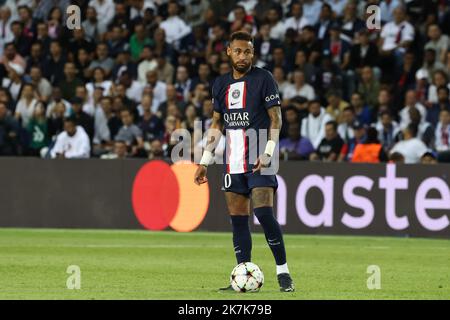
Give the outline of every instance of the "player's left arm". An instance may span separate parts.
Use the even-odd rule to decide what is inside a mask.
[[[263,154],[260,155],[254,165],[253,172],[260,170],[261,168],[268,167],[269,165],[275,150],[275,148],[279,141],[279,134],[281,129],[282,123],[281,106],[278,105],[271,107],[267,110],[270,120],[269,135],[269,139],[267,143]]]

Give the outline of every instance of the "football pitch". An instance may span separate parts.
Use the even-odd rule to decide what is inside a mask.
[[[259,293],[218,292],[217,288],[226,285],[235,261],[230,233],[216,233],[198,232],[188,233],[106,230],[14,229],[0,229],[0,299],[228,299],[450,299],[450,241],[425,239],[372,237],[285,235],[289,267],[298,290],[293,293],[279,293],[273,258],[262,234],[253,234],[253,262],[259,265],[265,274],[265,284]],[[74,265],[80,268],[81,289],[67,289],[67,279],[73,275],[67,273],[68,267]],[[367,272],[370,265],[379,266],[381,288],[368,290],[367,279],[373,275]]]

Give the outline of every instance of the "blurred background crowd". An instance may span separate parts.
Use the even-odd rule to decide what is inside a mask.
[[[245,0],[241,1],[197,0],[172,1],[158,0],[0,0],[0,156],[28,156],[50,158],[81,158],[98,157],[107,159],[134,157],[167,160],[176,141],[171,140],[172,131],[182,128],[193,134],[196,121],[201,121],[201,130],[208,129],[213,110],[210,89],[215,77],[231,71],[225,51],[229,34],[240,29],[250,32],[255,38],[255,64],[272,72],[278,84],[282,100],[283,123],[280,145],[281,160],[368,162],[388,161],[414,163],[450,162],[450,0],[410,1],[403,0],[364,1],[342,0]],[[75,4],[81,8],[81,29],[67,29],[67,6]],[[378,5],[381,19],[380,25],[366,23],[372,12],[366,12],[369,5]],[[204,140],[200,134],[191,139],[194,147],[201,147]]]

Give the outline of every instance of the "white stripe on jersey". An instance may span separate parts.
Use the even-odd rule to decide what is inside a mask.
[[[227,106],[228,109],[240,109],[245,108],[245,100],[246,94],[245,89],[246,91],[245,81],[240,81],[242,82],[237,82],[230,85],[228,91],[228,95],[226,100],[228,105]]]
[[[245,173],[247,167],[245,158],[246,148],[245,138],[246,138],[244,129],[227,129],[226,133],[228,137],[227,141],[228,143],[226,147],[227,149],[227,157],[228,155],[227,163],[228,173],[233,174]]]

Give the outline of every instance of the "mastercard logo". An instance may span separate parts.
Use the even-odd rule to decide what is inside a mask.
[[[163,230],[170,226],[174,230],[180,232],[189,232],[197,228],[205,218],[209,205],[209,188],[208,183],[197,186],[194,182],[194,174],[197,168],[196,164],[185,162],[180,162],[170,165],[163,161],[157,160],[146,163],[138,172],[133,183],[132,196],[132,204],[134,212],[138,220],[143,227],[150,230]]]

